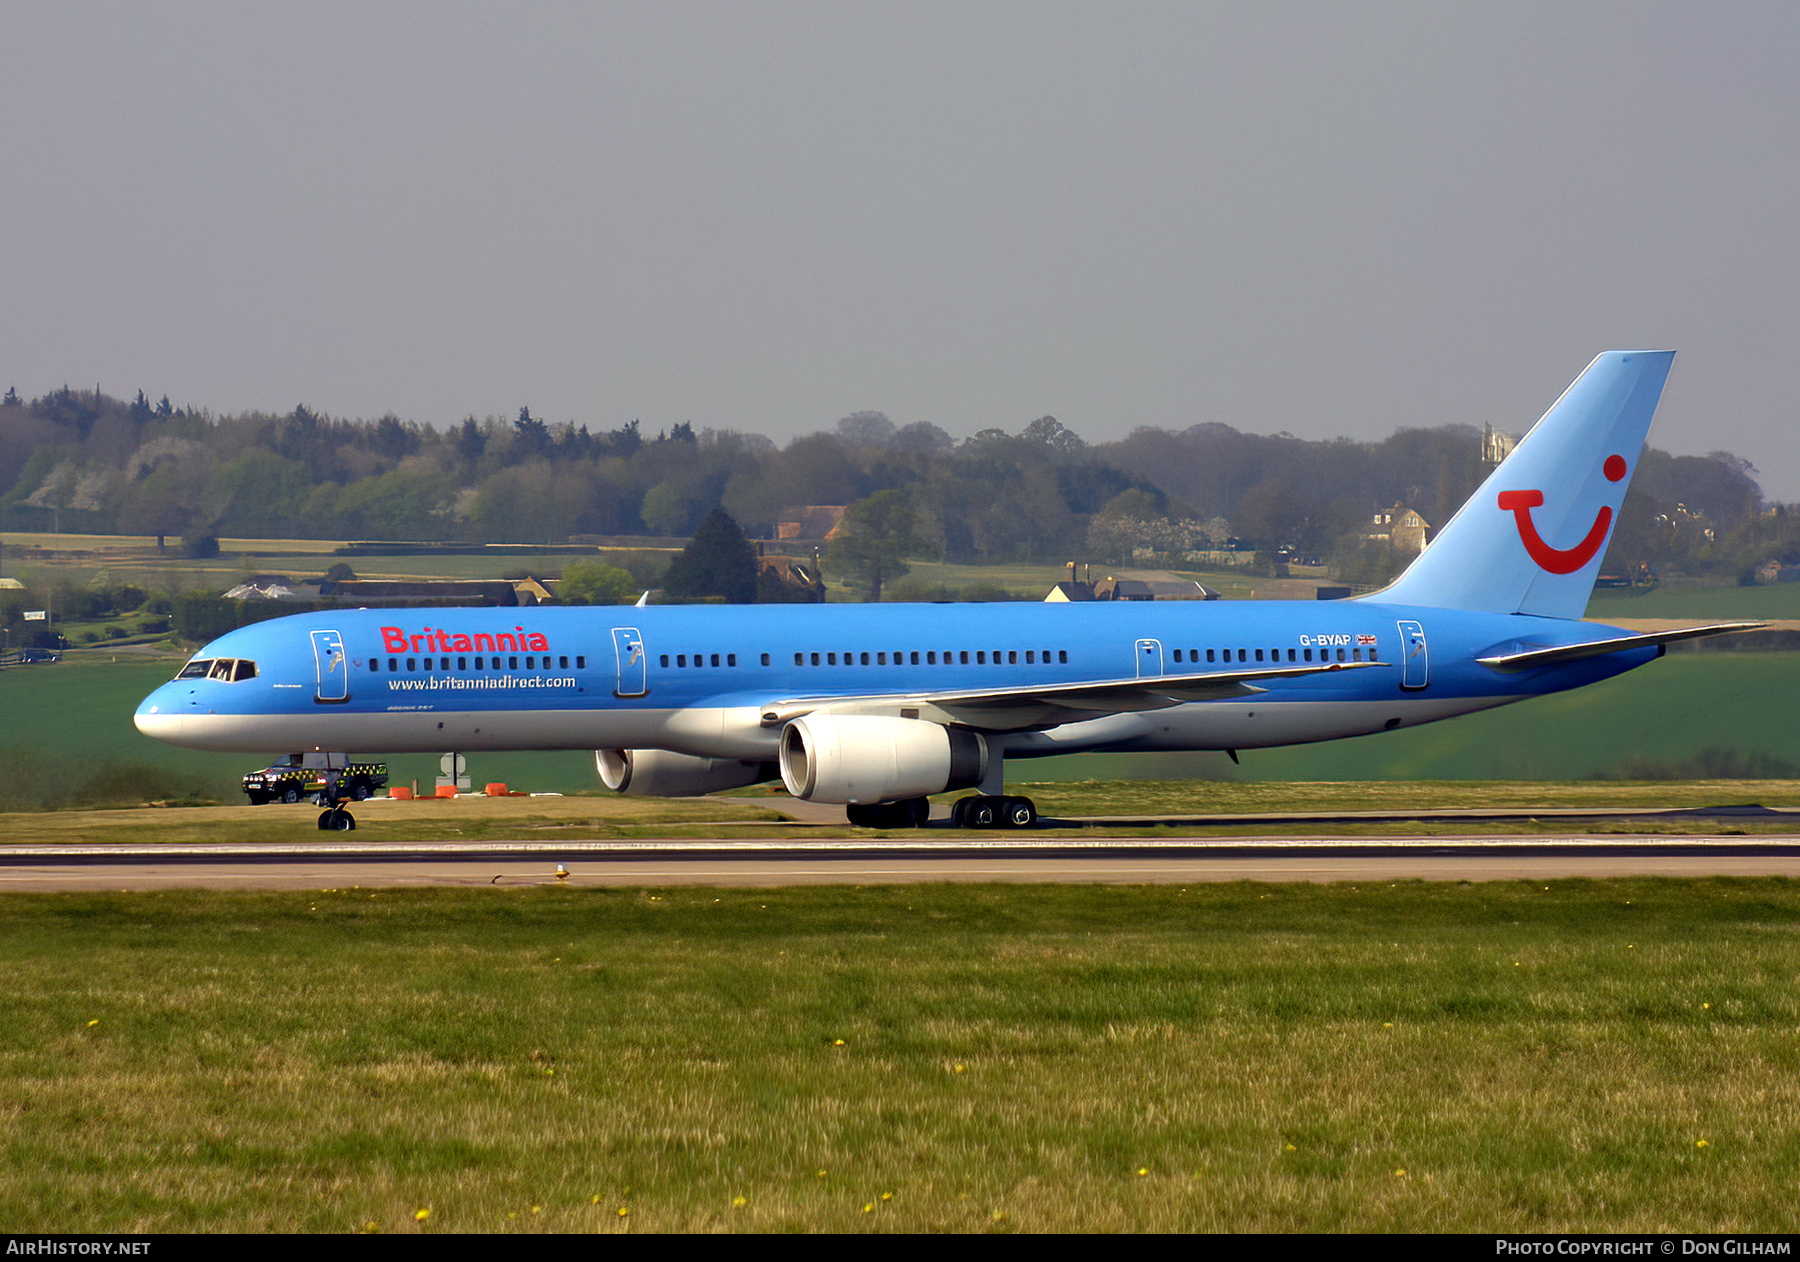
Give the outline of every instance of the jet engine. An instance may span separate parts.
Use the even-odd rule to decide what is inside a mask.
[[[781,777],[790,795],[809,801],[850,804],[871,804],[897,801],[980,784],[989,757],[985,740],[978,733],[919,720],[877,716],[810,714],[789,723],[782,733],[779,758]]]
[[[740,787],[776,778],[776,766],[766,761],[706,758],[660,750],[613,750],[597,750],[594,757],[599,776],[608,789],[632,796],[689,797]]]

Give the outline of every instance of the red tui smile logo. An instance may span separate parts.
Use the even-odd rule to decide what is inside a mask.
[[[1582,541],[1574,547],[1566,550],[1554,548],[1542,539],[1531,517],[1531,509],[1544,503],[1544,494],[1537,490],[1501,491],[1498,496],[1498,508],[1514,513],[1521,539],[1529,555],[1545,571],[1559,575],[1573,573],[1589,563],[1597,553],[1606,538],[1613,514],[1611,506],[1603,506],[1598,510],[1593,526]],[[1619,482],[1628,471],[1625,459],[1614,453],[1603,463],[1603,473],[1609,481]]]

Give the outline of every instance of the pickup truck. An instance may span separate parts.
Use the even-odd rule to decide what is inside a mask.
[[[351,761],[344,753],[319,753],[289,754],[284,761],[245,775],[241,787],[253,806],[275,801],[291,804],[306,799],[315,799],[335,782],[338,797],[358,801],[364,801],[388,783],[388,769],[385,763]]]

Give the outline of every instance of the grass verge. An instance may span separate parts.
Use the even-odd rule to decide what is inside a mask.
[[[1375,886],[1019,887],[416,891],[0,897],[9,1008],[0,1043],[0,1229],[11,1231],[870,1230],[1790,1231],[1793,1173],[1800,1151],[1800,888],[1785,880],[1633,881]]]

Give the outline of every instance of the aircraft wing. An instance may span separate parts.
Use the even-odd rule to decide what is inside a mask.
[[[1732,622],[1611,638],[1574,645],[1547,647],[1518,646],[1510,651],[1477,657],[1479,663],[1501,673],[1514,673],[1627,650],[1660,645],[1683,640],[1761,629],[1769,624],[1761,622]]]
[[[1387,667],[1385,662],[1331,663],[1306,665],[993,688],[806,697],[783,700],[763,708],[762,724],[773,727],[812,712],[864,713],[902,708],[936,711],[929,718],[998,730],[1054,726],[1115,713],[1161,709],[1189,702],[1249,696],[1266,691],[1258,682],[1340,671]]]

